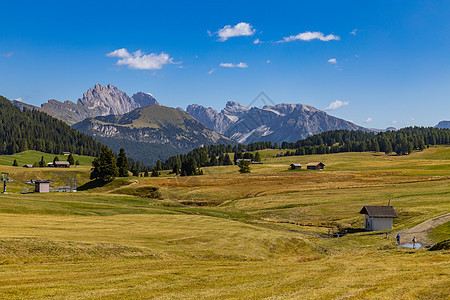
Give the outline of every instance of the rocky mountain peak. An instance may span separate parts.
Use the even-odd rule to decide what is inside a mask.
[[[141,107],[145,107],[151,105],[160,105],[160,103],[155,99],[151,93],[137,92],[132,97],[133,100]]]
[[[223,111],[228,113],[231,114],[244,112],[249,110],[250,108],[241,104],[237,102],[232,101],[228,101]]]

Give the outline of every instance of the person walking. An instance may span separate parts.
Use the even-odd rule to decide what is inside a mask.
[[[397,242],[397,246],[401,245],[400,244],[400,236],[398,233],[396,237]]]
[[[415,245],[417,241],[416,240],[415,235],[412,240],[413,248],[414,249],[415,249]]]

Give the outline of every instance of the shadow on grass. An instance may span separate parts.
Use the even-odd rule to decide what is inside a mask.
[[[78,191],[85,191],[96,188],[102,187],[109,183],[109,182],[97,179],[88,182],[83,185],[78,187],[77,190]]]
[[[366,232],[367,231],[363,228],[347,228],[346,231],[347,234],[356,233],[362,232]]]

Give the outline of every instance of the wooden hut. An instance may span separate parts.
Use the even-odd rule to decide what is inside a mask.
[[[292,163],[290,166],[290,170],[301,169],[302,167],[303,166],[299,163]]]
[[[307,167],[307,169],[314,170],[323,170],[325,165],[321,162],[311,162],[306,165]]]
[[[397,218],[398,216],[395,210],[392,206],[365,206],[361,209],[360,214],[365,214],[365,230],[372,231],[381,231],[388,230],[392,229],[392,222],[393,218]]]

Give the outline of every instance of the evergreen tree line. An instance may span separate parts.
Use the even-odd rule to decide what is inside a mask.
[[[409,154],[414,150],[421,151],[431,145],[443,145],[450,144],[450,129],[441,129],[429,127],[408,127],[395,131],[389,131],[377,133],[371,133],[360,131],[337,130],[322,133],[294,143],[282,142],[282,149],[292,149],[292,151],[286,151],[285,155],[299,155],[322,154],[346,152],[364,152],[368,151],[381,152],[388,154],[395,152],[398,155],[405,155]]]
[[[247,152],[268,149],[280,149],[287,150],[284,155],[299,155],[322,154],[345,152],[363,152],[367,151],[384,152],[389,154],[394,152],[399,155],[405,155],[409,154],[414,150],[422,150],[431,145],[443,145],[450,144],[450,130],[430,127],[409,127],[394,131],[389,131],[376,133],[372,132],[341,130],[335,130],[321,133],[293,143],[283,142],[281,144],[269,142],[258,142],[245,145],[241,144],[233,146],[229,145],[215,145],[199,147],[186,154],[179,155],[171,157],[162,164],[162,168],[166,170],[172,170],[173,173],[180,174],[183,163],[189,160],[191,165],[195,165],[198,168],[207,166],[232,165],[233,163],[228,153],[234,153],[234,162],[240,158],[248,158],[256,161],[260,161],[259,153],[251,153]]]
[[[12,104],[9,100],[4,97],[0,96],[0,154],[12,154],[28,150],[35,150],[53,154],[59,154],[65,151],[82,155],[96,156],[100,154],[102,144],[91,137],[71,128],[69,125],[38,110],[22,110],[18,107]]]

